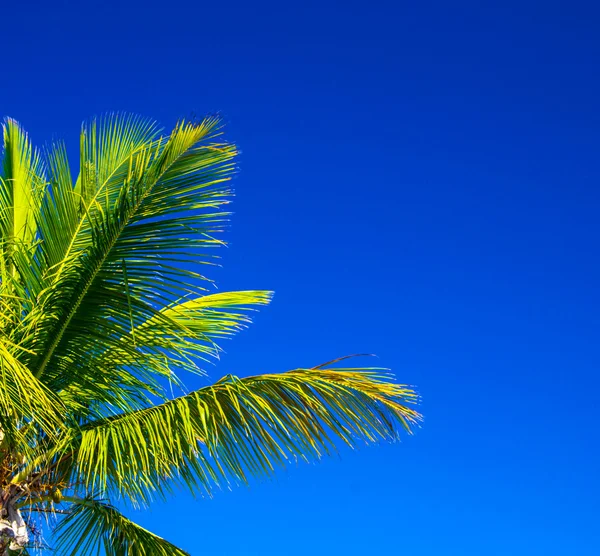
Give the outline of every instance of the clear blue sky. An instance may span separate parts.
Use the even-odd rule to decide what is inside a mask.
[[[372,352],[404,382],[419,385],[426,421],[417,434],[399,444],[370,447],[316,464],[288,468],[271,481],[197,500],[183,493],[138,518],[148,527],[193,553],[259,556],[405,554],[413,556],[600,555],[599,499],[600,283],[599,238],[600,55],[599,16],[592,2],[296,2],[147,2],[11,3],[2,7],[3,64],[0,111],[21,121],[39,143],[57,135],[76,145],[81,119],[107,111],[126,110],[157,118],[167,126],[183,115],[220,111],[228,123],[228,134],[243,150],[234,216],[223,268],[214,273],[222,289],[266,288],[277,291],[274,303],[259,314],[253,327],[225,345],[227,352],[211,376],[279,371],[315,364],[349,353]]]

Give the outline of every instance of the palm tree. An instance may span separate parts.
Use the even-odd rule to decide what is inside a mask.
[[[40,520],[46,517],[58,554],[91,554],[102,549],[109,555],[182,555],[186,552],[128,520],[109,501],[119,498],[138,508],[180,486],[207,494],[224,484],[246,482],[252,476],[266,476],[291,459],[315,459],[333,450],[335,438],[347,444],[397,438],[401,429],[409,432],[420,416],[411,406],[417,400],[413,389],[394,383],[378,368],[344,368],[336,362],[282,373],[239,378],[229,375],[210,386],[186,393],[181,378],[186,373],[202,374],[201,362],[220,353],[216,343],[248,323],[248,310],[268,303],[272,295],[265,291],[206,293],[211,282],[202,271],[215,261],[212,250],[224,244],[218,237],[228,217],[225,207],[231,195],[228,183],[235,170],[236,147],[222,139],[218,118],[180,122],[170,134],[162,135],[154,122],[132,116],[110,115],[83,125],[80,139],[79,174],[73,182],[65,146],[58,141],[39,152],[16,121],[5,120],[2,175],[0,189],[0,554],[26,554],[33,548],[44,548],[39,538]]]

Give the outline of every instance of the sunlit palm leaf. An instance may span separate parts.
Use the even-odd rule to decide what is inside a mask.
[[[107,556],[189,556],[188,553],[131,521],[109,504],[92,498],[88,498],[72,502],[69,515],[61,521],[55,532],[58,541],[57,546],[58,554],[66,556],[84,555],[89,556],[103,554]],[[170,517],[169,521],[173,523],[174,519]]]
[[[89,222],[92,239],[85,258],[77,258],[71,263],[66,255],[59,267],[60,279],[41,295],[42,316],[32,343],[40,354],[32,364],[41,378],[53,388],[66,386],[71,379],[66,369],[72,368],[68,361],[78,357],[94,358],[97,354],[97,345],[105,347],[118,340],[134,325],[147,320],[179,289],[181,295],[195,291],[195,286],[181,288],[183,283],[195,283],[200,275],[196,272],[181,266],[193,256],[198,259],[198,249],[222,244],[208,235],[216,231],[222,216],[203,212],[225,202],[226,190],[213,186],[226,178],[230,160],[236,151],[227,145],[198,147],[198,142],[207,136],[216,125],[216,120],[207,120],[198,124],[191,123],[178,126],[169,139],[151,143],[131,156],[124,185],[112,205],[109,201]],[[182,222],[175,218],[160,219],[175,208],[181,215]],[[195,223],[185,221],[190,210],[194,212]],[[206,201],[202,200],[201,189],[206,189]],[[136,307],[132,316],[132,300]],[[42,347],[43,338],[50,338]]]
[[[0,227],[3,243],[22,243],[28,245],[34,238],[37,226],[37,215],[45,184],[43,168],[39,153],[32,147],[27,135],[13,119],[7,119],[3,127],[4,133],[3,168],[3,182],[0,188]]]
[[[14,351],[19,351],[5,339],[0,338],[0,430],[5,439],[11,436],[13,441],[19,440],[23,443],[22,431],[21,427],[28,423],[33,423],[47,435],[53,436],[58,434],[65,425],[64,418],[65,408],[58,397],[37,380],[30,372],[18,359]],[[32,447],[27,444],[21,444],[20,448],[24,453]]]
[[[241,379],[229,376],[215,384],[153,408],[112,418],[84,427],[76,457],[79,475],[90,489],[113,490],[126,495],[130,500],[146,502],[174,481],[188,485],[193,489],[200,486],[207,492],[229,480],[246,482],[249,476],[269,474],[275,467],[290,460],[318,458],[333,449],[335,436],[351,446],[362,441],[395,440],[402,429],[408,432],[419,419],[419,414],[409,406],[417,400],[413,389],[390,382],[375,369],[297,369],[281,374],[255,376]]]
[[[39,275],[35,273],[33,263],[33,244],[36,238],[38,213],[45,186],[44,169],[40,155],[32,146],[28,136],[14,120],[6,119],[3,128],[2,173],[0,177],[0,295],[2,299],[2,317],[3,333],[8,336],[21,320],[23,311],[31,309],[25,294],[39,287]]]
[[[247,312],[255,307],[267,304],[271,298],[271,292],[255,291],[229,292],[203,296],[171,305],[137,326],[121,337],[119,341],[105,346],[105,352],[98,351],[96,357],[90,358],[86,372],[79,377],[72,377],[70,384],[63,392],[83,400],[103,402],[103,408],[112,412],[105,404],[110,403],[117,410],[136,408],[140,405],[148,405],[149,399],[142,395],[144,385],[152,396],[162,396],[164,383],[155,378],[171,379],[175,385],[179,383],[175,370],[179,369],[199,373],[198,358],[218,355],[219,348],[214,341],[237,332],[251,321]],[[116,383],[121,385],[116,392],[114,387]]]

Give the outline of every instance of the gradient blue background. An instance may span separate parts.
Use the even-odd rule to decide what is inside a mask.
[[[595,555],[600,553],[598,412],[600,299],[599,226],[600,65],[599,15],[591,2],[317,2],[168,2],[11,3],[2,7],[3,68],[0,89],[0,111],[21,121],[39,144],[57,135],[76,145],[81,119],[109,110],[126,110],[156,117],[168,126],[184,115],[220,111],[228,123],[228,136],[243,148],[234,217],[223,267],[214,274],[223,289],[266,288],[277,290],[274,304],[259,314],[253,327],[230,342],[213,376],[277,371],[319,363],[347,353],[372,352],[403,381],[418,385],[426,419],[419,433],[399,444],[342,451],[340,457],[287,469],[271,481],[217,494],[213,500],[195,500],[184,493],[138,517],[143,524],[197,555],[356,555],[365,554],[458,555]]]

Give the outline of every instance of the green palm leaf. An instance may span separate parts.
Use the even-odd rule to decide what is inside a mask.
[[[116,491],[135,502],[146,502],[174,481],[195,490],[200,487],[207,492],[231,479],[246,483],[250,475],[263,476],[291,460],[318,458],[334,449],[335,436],[352,447],[359,442],[396,439],[401,429],[409,432],[419,419],[419,414],[409,406],[417,400],[412,388],[392,383],[376,369],[332,369],[320,367],[313,369],[300,369],[281,374],[263,375],[240,379],[230,376],[213,385],[155,407],[114,417],[87,425],[83,428],[76,456],[78,477],[90,490]]]
[[[26,440],[22,433],[26,424],[37,427],[46,435],[55,436],[64,428],[64,413],[65,407],[58,397],[35,378],[30,372],[18,359],[18,350],[5,338],[0,338],[0,430],[2,443],[9,442],[18,446],[21,453],[31,453],[35,446],[31,446]]]
[[[108,556],[189,556],[189,554],[165,540],[134,523],[109,504],[103,501],[88,498],[77,500],[71,500],[71,506],[69,514],[58,525],[55,534],[58,540],[57,547],[58,554],[73,556],[83,553],[87,556],[104,554]]]
[[[31,243],[36,233],[36,220],[45,184],[42,162],[39,153],[33,149],[27,135],[13,119],[7,119],[3,127],[4,135],[3,168],[2,186],[0,192],[1,231],[3,244],[20,243],[27,245]]]

